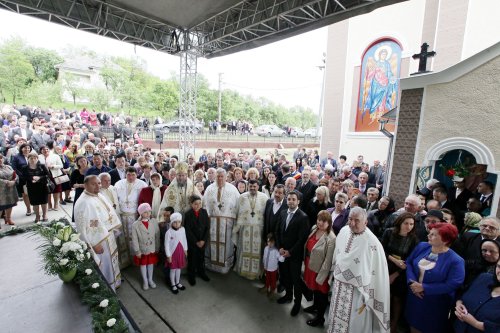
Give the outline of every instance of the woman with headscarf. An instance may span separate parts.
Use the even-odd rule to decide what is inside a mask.
[[[470,232],[479,233],[479,224],[481,221],[482,217],[479,213],[471,212],[467,212],[466,214],[465,212],[464,222],[464,226],[460,233],[460,237],[461,236],[467,232]]]
[[[496,263],[500,258],[500,244],[497,240],[487,239],[483,239],[480,246],[481,252],[481,259],[474,265],[467,270],[464,285],[465,289],[469,287],[472,282],[481,274],[486,272],[490,273],[494,272]]]
[[[368,214],[368,226],[376,236],[380,238],[382,237],[383,227],[387,218],[393,213],[395,212],[395,205],[394,200],[387,196],[383,196],[378,203],[378,209],[370,211]]]
[[[151,206],[152,210],[152,217],[156,218],[159,214],[159,210],[165,191],[168,187],[166,185],[162,185],[162,176],[158,173],[153,173],[151,176],[151,182],[150,186],[144,188],[140,191],[138,201],[138,205],[141,205],[143,203],[147,203]]]

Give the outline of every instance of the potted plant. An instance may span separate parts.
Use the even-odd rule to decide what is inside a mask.
[[[74,232],[71,226],[59,221],[46,225],[39,225],[34,229],[34,233],[42,237],[43,243],[38,247],[44,263],[43,267],[45,272],[50,275],[58,275],[63,282],[68,282],[72,281],[76,274],[78,266],[86,259],[90,259],[91,255],[85,242],[81,241],[79,234]]]

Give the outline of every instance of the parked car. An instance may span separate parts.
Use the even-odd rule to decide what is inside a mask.
[[[310,128],[304,131],[305,137],[315,138],[317,137],[321,137],[321,127],[318,134],[317,128]]]
[[[283,137],[287,135],[285,131],[277,126],[275,125],[261,125],[255,129],[255,133],[260,136],[270,137],[272,136],[276,137],[283,136]]]
[[[157,131],[161,131],[164,133],[175,132],[179,132],[181,126],[188,126],[193,128],[193,132],[197,134],[203,132],[203,125],[199,122],[197,121],[193,122],[188,120],[182,119],[184,120],[178,119],[177,120],[173,120],[165,123],[159,124],[154,125],[154,130]]]
[[[298,137],[302,138],[306,136],[305,132],[299,127],[293,127],[292,129],[291,127],[290,136],[293,137]]]

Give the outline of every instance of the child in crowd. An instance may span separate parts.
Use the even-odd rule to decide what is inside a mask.
[[[268,297],[272,298],[274,294],[276,289],[276,285],[278,270],[278,262],[284,262],[284,257],[280,255],[279,251],[275,245],[275,239],[273,234],[269,233],[267,236],[267,245],[264,250],[263,259],[263,265],[265,272],[266,279],[265,282],[265,286],[260,289],[260,292],[265,293],[266,291]]]
[[[186,263],[186,258],[188,246],[184,227],[182,227],[182,214],[175,212],[170,217],[170,228],[166,231],[165,240],[166,265],[170,270],[170,276],[171,290],[174,294],[178,294],[179,290],[185,290],[185,286],[180,283],[180,276],[182,268],[184,268]]]
[[[132,224],[132,243],[135,254],[134,259],[134,263],[139,266],[143,280],[143,290],[147,290],[150,288],[156,288],[156,285],[153,280],[153,270],[154,266],[158,261],[158,252],[160,248],[160,231],[156,219],[151,218],[151,207],[148,203],[144,203],[138,206],[139,219]]]
[[[205,274],[205,247],[208,240],[209,228],[210,221],[206,210],[202,208],[202,202],[200,197],[196,195],[192,195],[189,199],[191,208],[187,213],[186,211],[184,222],[189,251],[188,254],[188,281],[192,286],[196,284],[195,277],[197,273],[200,278],[205,281],[210,281],[209,277]]]
[[[164,276],[167,282],[167,285],[170,285],[170,281],[169,274],[170,270],[166,267],[165,244],[165,235],[167,231],[170,227],[170,217],[174,212],[174,208],[170,206],[162,208],[158,215],[159,228],[160,232],[160,245],[159,260],[159,264],[162,268]]]

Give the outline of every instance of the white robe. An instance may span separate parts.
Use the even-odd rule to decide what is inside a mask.
[[[367,228],[360,234],[353,234],[348,225],[341,229],[336,239],[336,246],[333,261],[334,280],[330,308],[328,333],[338,333],[371,332],[375,333],[390,332],[390,288],[386,257],[382,246],[374,234]]]
[[[112,185],[111,185],[106,189],[102,188],[100,189],[100,193],[110,202],[118,215],[120,215],[120,210],[118,198],[116,188]]]
[[[228,273],[234,262],[234,245],[231,239],[233,226],[237,217],[240,193],[233,185],[226,183],[223,187],[221,193],[221,201],[218,200],[218,187],[216,182],[208,186],[203,197],[203,206],[207,211],[210,218],[210,229],[209,242],[207,248],[207,257],[206,267],[210,270],[222,273]]]
[[[120,253],[120,267],[125,268],[131,264],[131,249],[133,248],[132,241],[132,225],[137,219],[138,215],[137,211],[139,194],[141,190],[147,186],[144,182],[138,179],[133,184],[128,183],[127,179],[122,179],[115,184],[115,188],[117,193],[120,212],[120,216],[122,223],[122,234],[118,239],[118,245]]]
[[[262,245],[262,234],[264,222],[264,213],[267,200],[267,196],[261,192],[257,192],[256,196],[252,197],[248,191],[240,196],[239,201],[238,217],[232,232],[232,241],[237,247],[237,262],[234,270],[240,275],[249,279],[256,279],[259,277]]]
[[[120,229],[121,223],[119,218],[110,203],[101,194],[95,195],[84,191],[75,205],[74,211],[76,227],[82,240],[86,242],[91,248],[100,245],[104,248],[104,253],[98,254],[92,251],[95,260],[110,286],[114,289],[121,284],[121,277],[119,265],[119,255],[115,238],[113,232]]]
[[[188,178],[185,187],[179,187],[175,178],[165,191],[159,210],[158,217],[159,222],[161,220],[160,217],[163,208],[168,207],[173,207],[175,212],[178,212],[182,214],[186,213],[191,207],[189,203],[189,197],[194,194],[195,195],[202,196],[189,178]]]

